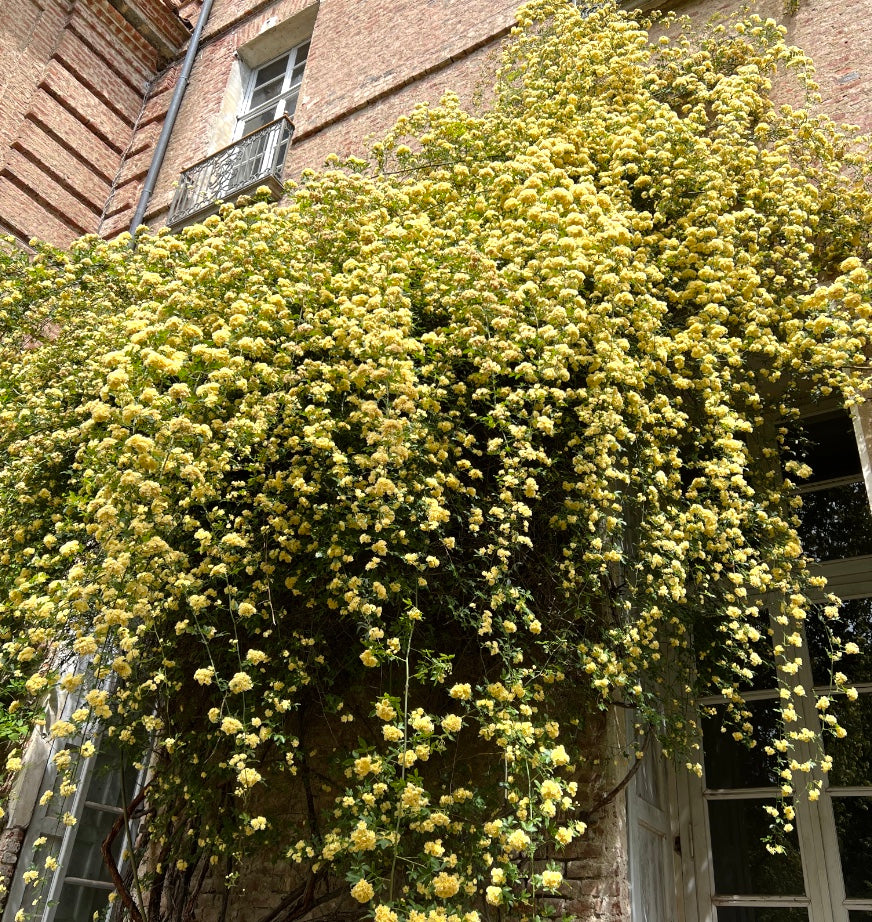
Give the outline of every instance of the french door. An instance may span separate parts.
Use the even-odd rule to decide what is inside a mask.
[[[825,733],[825,753],[799,741],[789,756],[808,771],[794,771],[795,792],[786,787],[775,760],[765,753],[766,741],[783,737],[776,673],[762,675],[743,695],[759,744],[755,749],[734,738],[731,727],[724,719],[726,702],[716,694],[702,702],[711,709],[702,726],[703,777],[679,778],[679,807],[686,922],[872,922],[872,516],[863,477],[864,460],[856,449],[864,434],[843,411],[814,414],[803,420],[801,458],[814,472],[804,488],[801,535],[805,552],[818,560],[816,570],[827,578],[827,588],[843,599],[837,630],[852,652],[833,662],[824,623],[813,611],[804,623],[801,647],[795,650],[798,672],[789,676],[790,685],[801,685],[807,693],[796,700],[797,719],[789,729],[842,727],[846,734]],[[782,834],[771,839],[769,812],[786,804],[794,811]],[[846,686],[854,689],[848,697],[840,693]]]

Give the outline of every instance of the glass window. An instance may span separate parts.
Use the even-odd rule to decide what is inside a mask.
[[[812,472],[810,478],[802,482],[803,504],[801,515],[800,535],[806,554],[821,561],[872,554],[872,514],[863,481],[861,462],[850,415],[844,409],[808,416],[789,429],[785,445],[785,457],[808,465]]]
[[[77,778],[79,790],[65,799],[57,795],[58,773],[52,770],[46,772],[40,796],[47,790],[55,790],[55,796],[44,806],[39,806],[31,825],[16,876],[33,863],[43,864],[49,854],[60,863],[52,879],[44,881],[36,891],[32,884],[13,884],[10,893],[15,908],[26,907],[33,912],[28,917],[44,922],[82,922],[94,919],[108,919],[112,911],[110,896],[114,888],[102,855],[102,845],[126,804],[132,800],[141,784],[141,777],[129,766],[122,772],[121,754],[111,740],[104,737],[99,753],[91,759],[81,762]],[[114,839],[113,852],[117,865],[124,874],[125,831]],[[61,819],[67,810],[76,817],[76,823],[68,827]],[[46,841],[39,850],[34,839],[36,833]],[[131,823],[130,834],[135,837],[135,823]],[[122,777],[130,789],[123,790]]]
[[[709,714],[702,722],[703,783],[688,782],[691,799],[688,813],[693,857],[686,861],[698,892],[705,892],[697,918],[722,922],[872,922],[872,567],[863,558],[872,553],[872,520],[853,423],[847,412],[818,413],[792,427],[785,441],[784,458],[808,464],[812,475],[802,483],[801,539],[806,553],[818,560],[814,567],[844,599],[837,619],[827,620],[822,606],[812,606],[805,618],[797,684],[814,689],[796,702],[798,724],[817,731],[824,727],[824,746],[835,762],[829,772],[820,771],[821,754],[813,743],[797,742],[786,758],[810,765],[808,781],[821,783],[818,799],[807,798],[800,779],[793,779],[797,792],[789,832],[773,839],[767,808],[781,805],[780,765],[763,752],[766,742],[783,736],[778,706],[779,689],[771,671],[763,669],[741,689],[747,700],[741,706],[740,721],[753,725],[758,745],[752,748],[734,736],[738,729],[727,719],[725,701],[717,695],[719,677],[700,669],[700,685],[711,690]],[[851,700],[838,690],[836,673],[842,673],[855,689]],[[851,647],[843,654],[830,641],[830,631]],[[759,630],[763,640],[777,636],[780,628],[773,623],[771,631]],[[830,698],[826,707],[816,707],[821,696]],[[833,715],[844,734],[827,721]],[[694,846],[703,838],[706,848]]]
[[[784,851],[774,855],[766,848],[770,835],[770,819],[764,811],[765,804],[773,802],[761,799],[710,801],[708,805],[712,847],[715,888],[717,894],[730,895],[801,895],[805,893],[802,863],[796,831],[780,837],[778,844]]]
[[[240,138],[284,115],[292,116],[295,110],[309,49],[309,42],[305,42],[278,58],[254,70],[250,76],[245,101],[238,119],[236,137]]]
[[[811,650],[814,681],[816,686],[829,686],[834,672],[842,672],[850,683],[872,683],[872,597],[846,599],[839,608],[839,619],[829,622],[816,610],[806,622],[806,631]],[[852,642],[859,648],[857,653],[845,654],[833,662],[829,631],[839,636],[845,644]]]
[[[872,796],[868,797],[833,797],[833,805],[845,891],[847,899],[859,899],[872,900]]]
[[[764,752],[763,745],[750,746],[742,740],[736,740],[733,734],[738,731],[734,724],[725,721],[725,707],[719,707],[715,714],[703,720],[703,741],[705,784],[707,789],[726,789],[748,787],[779,787],[781,783],[775,761]],[[748,702],[745,707],[748,722],[753,726],[755,739],[767,741],[780,735],[780,725],[776,702],[772,700]]]

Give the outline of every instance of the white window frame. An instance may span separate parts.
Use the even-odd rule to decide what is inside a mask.
[[[809,922],[849,922],[849,912],[872,912],[872,899],[846,899],[833,807],[833,797],[872,797],[872,785],[849,787],[830,786],[828,775],[819,773],[815,776],[822,784],[821,797],[813,803],[800,791],[795,801],[796,823],[803,869],[805,893],[804,897],[725,897],[716,895],[707,802],[715,800],[737,800],[777,796],[777,788],[741,788],[722,790],[706,789],[704,778],[698,779],[687,771],[677,775],[677,806],[683,885],[681,904],[686,922],[714,922],[716,906],[808,908]],[[825,561],[815,569],[827,578],[827,589],[845,600],[872,597],[872,555]],[[872,509],[872,410],[868,402],[852,411],[854,428],[868,500]],[[829,687],[814,684],[806,639],[802,664],[795,681],[816,692],[799,699],[799,715],[802,725],[818,728],[819,724],[815,703],[819,695],[829,693]],[[773,699],[771,690],[747,692],[743,697],[748,701]],[[872,697],[872,682],[854,683],[860,695]],[[700,703],[714,705],[726,703],[722,696],[711,696]],[[634,913],[634,922],[656,922],[642,919]]]
[[[124,810],[112,804],[105,804],[90,798],[95,766],[100,752],[79,762],[75,776],[76,792],[63,800],[56,793],[60,774],[52,758],[66,747],[79,745],[80,739],[53,739],[47,746],[42,735],[39,741],[33,740],[27,749],[36,755],[29,761],[26,755],[22,775],[29,775],[24,786],[32,798],[31,804],[21,804],[22,808],[31,811],[27,830],[11,882],[1,922],[13,922],[18,911],[32,912],[34,899],[40,905],[39,916],[31,917],[34,922],[53,922],[60,906],[59,901],[65,884],[90,889],[98,889],[110,894],[115,888],[113,884],[95,879],[69,877],[65,872],[75,851],[77,836],[85,826],[86,810],[122,815]],[[55,707],[49,707],[50,716],[45,728],[45,734],[50,730],[51,723],[61,720],[68,721],[73,713],[82,704],[83,690],[63,694]],[[42,869],[47,855],[53,855],[59,865],[49,878],[41,879],[37,888],[24,883],[23,874],[32,867]],[[119,870],[123,875],[136,833],[137,823],[131,819],[123,830]],[[145,766],[138,770],[131,769],[131,800],[140,792],[146,778]],[[74,825],[66,826],[61,823],[60,815],[67,812],[77,820]],[[39,803],[46,791],[55,791],[55,796],[45,804]],[[34,842],[41,837],[48,839],[44,847],[37,849]],[[108,902],[103,918],[110,918],[112,904]],[[81,672],[85,665],[80,663],[69,672]]]
[[[244,96],[238,112],[234,140],[238,140],[251,132],[245,130],[246,121],[261,115],[268,114],[267,123],[286,115],[291,119],[295,113],[305,73],[305,64],[308,58],[310,39],[308,38],[286,51],[255,67],[251,67],[246,75]],[[266,100],[252,107],[252,97],[258,88],[256,85],[259,72],[271,67],[284,57],[288,59],[285,68],[280,91]],[[295,79],[295,72],[301,64],[299,79]],[[305,53],[301,60],[301,51]]]

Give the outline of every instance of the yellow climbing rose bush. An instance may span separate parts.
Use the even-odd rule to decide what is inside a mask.
[[[0,379],[0,621],[4,675],[25,681],[34,701],[55,687],[74,704],[46,731],[56,742],[54,808],[66,823],[82,765],[101,747],[150,766],[139,885],[121,893],[132,918],[152,918],[157,905],[192,906],[207,874],[232,880],[259,855],[299,863],[301,907],[342,892],[380,922],[472,922],[499,909],[535,914],[563,882],[556,860],[584,830],[598,795],[583,784],[585,764],[601,758],[589,716],[616,703],[636,711],[638,732],[695,767],[696,700],[715,689],[730,701],[739,735],[754,741],[739,689],[757,671],[777,665],[785,715],[795,704],[793,645],[820,585],[811,576],[795,526],[802,464],[780,465],[779,446],[800,403],[827,398],[848,406],[862,399],[870,337],[869,230],[872,212],[865,142],[814,113],[810,64],[773,22],[750,16],[695,37],[674,23],[650,36],[645,24],[611,6],[586,11],[562,0],[537,0],[521,9],[488,110],[471,114],[452,96],[404,116],[367,159],[338,163],[289,187],[283,203],[227,207],[198,225],[114,240],[82,239],[67,252],[2,253]],[[784,763],[786,797],[816,784],[794,755],[808,740],[788,721],[770,749]],[[772,101],[774,80],[796,106]]]

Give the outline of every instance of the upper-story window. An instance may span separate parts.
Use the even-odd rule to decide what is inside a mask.
[[[295,113],[310,42],[306,40],[265,64],[250,68],[234,132],[235,141],[185,170],[179,181],[167,221],[172,226],[199,219],[215,210],[217,201],[232,201],[261,187],[269,188],[274,198],[281,196],[283,171],[293,129],[290,119]]]
[[[236,137],[240,138],[284,115],[292,117],[295,111],[310,43],[306,41],[279,57],[255,69],[251,73],[237,124]]]

